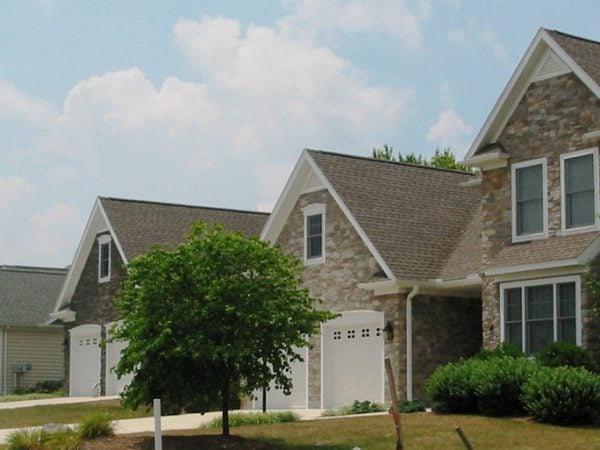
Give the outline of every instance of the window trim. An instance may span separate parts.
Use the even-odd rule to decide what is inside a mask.
[[[98,247],[98,282],[102,283],[110,281],[111,277],[111,246],[110,244],[112,241],[110,234],[105,234],[97,237]],[[101,274],[101,268],[102,246],[108,244],[108,274],[102,278]]]
[[[582,326],[581,303],[581,276],[575,275],[569,276],[510,282],[500,283],[499,288],[500,292],[500,342],[504,344],[506,336],[505,324],[505,293],[506,289],[521,288],[522,290],[521,300],[522,316],[522,346],[521,350],[526,354],[526,344],[527,340],[526,329],[527,322],[526,311],[526,303],[525,288],[535,286],[552,284],[553,288],[553,338],[555,342],[558,336],[558,314],[557,285],[567,283],[575,283],[575,327],[576,345],[582,346]]]
[[[598,174],[599,170],[598,161],[598,148],[594,147],[577,151],[566,153],[560,155],[560,179],[561,201],[561,233],[564,235],[600,230],[600,213],[599,206],[600,202],[599,185],[599,178]],[[589,155],[587,154],[593,154],[594,194],[594,224],[571,228],[567,228],[566,213],[566,184],[565,161],[568,159]]]
[[[548,191],[547,168],[547,157],[511,164],[511,199],[512,209],[511,213],[512,219],[512,242],[524,242],[534,240],[548,238]],[[522,235],[517,235],[517,194],[516,173],[518,169],[539,165],[542,164],[542,187],[543,195],[542,199],[543,219],[543,232]]]
[[[326,239],[326,213],[325,215],[326,208],[325,204],[315,203],[302,208],[302,211],[304,216],[303,220],[304,228],[303,251],[303,257],[305,265],[320,264],[325,261],[326,253],[325,245]],[[308,217],[320,214],[322,218],[321,248],[322,248],[321,256],[316,258],[308,258]]]

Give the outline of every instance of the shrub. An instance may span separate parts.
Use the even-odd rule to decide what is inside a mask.
[[[44,443],[47,437],[47,435],[39,429],[23,429],[14,432],[9,435],[7,441],[8,445],[7,450],[44,450]]]
[[[594,360],[590,351],[581,347],[569,343],[557,341],[547,345],[535,356],[540,365],[550,367],[568,366],[569,367],[583,367],[590,371],[595,371],[596,367]]]
[[[76,431],[69,429],[63,430],[54,432],[48,435],[48,437],[44,447],[45,450],[79,450],[81,446],[82,437]]]
[[[47,380],[38,382],[33,389],[37,393],[53,393],[62,390],[64,384],[62,380]]]
[[[434,409],[438,411],[449,412],[472,412],[477,410],[477,399],[475,393],[475,388],[473,375],[477,368],[484,362],[474,359],[460,361],[455,363],[451,363],[438,367],[427,381],[426,386],[427,395],[434,401]]]
[[[524,386],[523,401],[526,409],[540,421],[558,424],[585,423],[590,423],[597,419],[600,411],[600,377],[582,368],[567,367],[563,366],[554,368],[541,368],[529,380]]]
[[[381,404],[369,401],[361,401],[355,400],[352,405],[345,406],[340,408],[327,410],[323,412],[322,416],[341,416],[348,415],[363,414],[377,412],[382,412],[386,410]]]
[[[398,401],[398,408],[399,412],[404,413],[411,413],[425,411],[426,409],[426,405],[424,401],[418,400],[414,400],[410,401],[406,400]]]
[[[486,349],[482,348],[473,358],[481,360],[487,360],[492,358],[507,357],[512,357],[516,358],[525,356],[523,352],[515,346],[511,344],[506,343],[502,343],[498,345],[498,346],[491,350]]]
[[[229,415],[229,423],[230,427],[253,425],[269,424],[293,422],[298,421],[298,416],[291,412],[280,412],[266,413],[260,412],[258,413],[238,413]],[[218,428],[222,427],[222,417],[216,417],[204,426],[207,428]]]
[[[523,392],[523,386],[537,369],[538,367],[534,362],[526,358],[500,357],[486,360],[476,368],[474,375],[475,392],[479,409],[483,414],[497,416],[519,414],[524,412],[521,396]]]
[[[95,412],[84,418],[80,423],[78,429],[79,433],[82,438],[87,440],[105,436],[110,436],[114,434],[112,420],[108,413],[103,412]]]

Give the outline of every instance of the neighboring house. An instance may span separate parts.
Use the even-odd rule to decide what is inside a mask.
[[[304,260],[306,267],[302,278],[312,295],[322,299],[322,307],[341,313],[341,317],[323,325],[321,335],[313,337],[305,363],[298,363],[293,367],[294,391],[288,399],[276,394],[276,404],[267,401],[269,407],[295,407],[328,408],[351,404],[354,400],[389,401],[390,397],[385,383],[384,358],[390,358],[399,393],[409,398],[424,396],[424,382],[438,365],[474,354],[481,346],[481,280],[479,275],[481,256],[480,226],[478,208],[480,198],[475,176],[467,173],[310,150],[304,150],[261,236]]]
[[[540,29],[468,152],[465,163],[482,169],[481,191],[483,262],[483,339],[485,347],[493,347],[502,341],[514,344],[528,354],[536,353],[547,343],[558,340],[586,346],[600,355],[600,327],[590,316],[590,302],[585,289],[586,263],[597,256],[600,249],[599,155],[600,129],[600,43],[550,30]]]
[[[63,349],[64,333],[62,325],[49,324],[48,315],[52,310],[67,273],[67,269],[15,266],[2,265],[0,269],[0,394],[6,394],[18,389],[34,387],[38,382],[49,381],[59,381],[63,379]]]
[[[125,265],[134,258],[148,252],[152,245],[163,245],[172,248],[183,241],[194,222],[202,221],[214,224],[221,224],[231,231],[240,231],[249,236],[258,236],[269,215],[262,213],[99,197],[94,206],[70,269],[51,316],[65,322],[65,374],[69,395],[74,396],[101,395],[117,395],[128,382],[128,378],[118,380],[112,369],[116,364],[124,343],[114,342],[100,347],[101,340],[109,336],[111,325],[117,318],[114,301],[118,295],[125,272]]]

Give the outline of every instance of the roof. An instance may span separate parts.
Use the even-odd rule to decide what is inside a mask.
[[[458,171],[385,161],[309,149],[307,152],[330,183],[377,251],[398,279],[417,280],[435,279],[447,276],[455,279],[479,272],[481,265],[481,243],[478,213],[480,202],[480,193],[478,187],[464,187],[461,183],[472,180],[474,175]]]
[[[0,269],[0,325],[19,326],[34,326],[43,324],[48,322],[48,315],[53,310],[56,299],[61,289],[67,273],[67,269],[35,267],[13,266],[2,265]]]
[[[575,36],[554,30],[545,30],[580,67],[594,80],[596,84],[600,85],[600,42]]]
[[[246,237],[259,236],[269,214],[257,212],[185,205],[103,197],[98,197],[100,202],[125,255],[128,260],[147,253],[152,245],[163,245],[173,248],[184,240],[194,222],[203,221],[215,224],[222,224],[228,231],[241,231]]]

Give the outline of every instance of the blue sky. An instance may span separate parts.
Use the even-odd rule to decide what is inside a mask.
[[[308,147],[369,156],[372,147],[388,144],[399,150],[429,154],[437,147],[450,147],[462,157],[540,26],[599,40],[600,1],[525,0],[486,1],[480,0],[373,0],[147,1],[3,0],[0,21],[0,264],[69,265],[97,195],[245,209],[270,210],[302,149]]]

